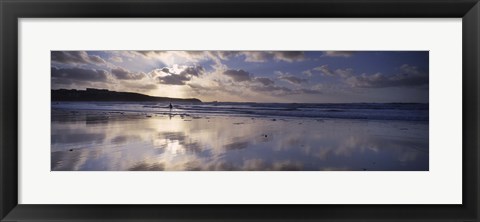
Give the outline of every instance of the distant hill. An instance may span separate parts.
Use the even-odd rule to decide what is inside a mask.
[[[74,90],[76,89],[69,90],[65,89],[51,90],[51,97],[52,101],[138,101],[167,102],[202,102],[201,100],[194,98],[188,98],[184,99],[180,98],[158,97],[150,96],[142,94],[130,92],[121,92],[111,91],[104,89],[100,89],[88,88],[85,90]]]

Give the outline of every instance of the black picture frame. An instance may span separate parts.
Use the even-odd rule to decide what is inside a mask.
[[[478,137],[479,115],[479,98],[480,6],[477,0],[295,0],[141,0],[120,0],[116,1],[102,0],[0,0],[1,32],[0,43],[1,47],[0,104],[0,179],[0,219],[4,221],[157,221],[321,221],[479,221],[479,141]],[[200,17],[223,18],[231,17],[274,18],[353,17],[366,18],[462,18],[463,38],[463,72],[462,76],[463,110],[463,196],[463,204],[459,205],[32,205],[18,204],[18,78],[18,18],[75,18],[77,17],[95,18],[172,17]]]

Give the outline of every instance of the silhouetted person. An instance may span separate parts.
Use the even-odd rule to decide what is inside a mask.
[[[170,112],[172,110],[173,106],[170,102],[169,106]]]

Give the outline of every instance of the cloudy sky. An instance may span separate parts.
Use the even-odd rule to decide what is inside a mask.
[[[99,88],[117,91],[137,92],[154,96],[162,96],[182,98],[197,98],[203,101],[263,102],[323,102],[334,103],[357,102],[428,102],[429,64],[429,55],[427,51],[358,51],[354,52],[340,51],[51,51],[51,77],[52,89],[74,89]]]

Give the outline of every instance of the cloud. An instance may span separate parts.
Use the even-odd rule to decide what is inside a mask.
[[[241,52],[239,53],[245,56],[245,61],[248,62],[265,62],[269,60],[283,61],[290,62],[299,61],[303,61],[305,58],[304,52],[298,51],[244,51],[246,52]]]
[[[290,62],[299,61],[303,61],[305,58],[304,52],[298,51],[277,51],[279,52],[274,52],[274,58],[277,60]]]
[[[210,59],[215,61],[219,58],[212,56],[210,51],[131,51],[136,56],[140,56],[144,59],[153,60],[153,61],[157,60],[169,66],[172,66],[176,64],[196,63]]]
[[[189,67],[185,67],[183,71],[180,72],[180,75],[186,75],[199,76],[203,74],[204,74],[205,70],[202,66],[187,66]]]
[[[400,70],[404,73],[408,74],[412,74],[417,75],[422,73],[418,70],[418,67],[409,65],[407,64],[402,64],[404,65],[400,66]]]
[[[299,94],[320,94],[324,93],[320,90],[316,89],[292,89],[287,87],[274,85],[269,85],[265,86],[249,86],[249,87],[252,91],[264,93],[268,93],[269,95],[284,96]]]
[[[76,81],[104,82],[107,81],[108,76],[108,72],[104,70],[93,69],[71,68],[63,68],[59,69],[55,67],[52,67],[51,70],[52,79],[55,83],[70,84]]]
[[[95,63],[106,63],[106,61],[99,56],[95,55],[91,56],[89,56],[90,61],[94,62]]]
[[[186,53],[194,57],[202,57],[204,56],[206,52],[210,52],[208,51],[183,51]]]
[[[313,74],[311,70],[306,70],[302,72],[304,74],[308,76],[312,76]]]
[[[317,89],[299,89],[294,91],[297,93],[300,94],[322,94],[323,92],[321,90]]]
[[[124,58],[127,57],[130,59],[136,58],[145,61],[145,59],[150,60],[160,60],[163,64],[172,65],[185,62],[195,62],[209,58],[205,55],[210,51],[178,51],[156,50],[138,50],[136,51],[120,51],[120,53]]]
[[[239,51],[217,51],[215,52],[210,52],[215,56],[216,56],[222,60],[227,60],[231,57],[237,56],[241,54],[241,52]]]
[[[51,60],[55,62],[70,64],[76,64],[103,63],[107,63],[102,58],[96,55],[90,56],[87,52],[83,51],[52,51],[51,54]]]
[[[318,94],[323,93],[317,89],[292,89],[288,87],[276,85],[274,80],[270,78],[264,77],[258,77],[253,74],[243,70],[228,70],[223,73],[234,79],[236,81],[228,85],[223,82],[218,82],[219,86],[216,88],[224,90],[232,88],[239,89],[241,90],[238,93],[246,93],[249,91],[255,93],[262,96],[266,95],[275,96],[284,96],[298,94]],[[277,71],[276,73],[281,77],[278,78],[282,80],[297,85],[307,82],[307,80]],[[241,85],[235,84],[236,82],[241,83]]]
[[[258,51],[260,52],[246,52],[242,53],[245,57],[245,61],[248,62],[265,62],[273,58],[273,54],[266,52],[262,52]]]
[[[144,51],[133,51],[131,52],[136,53],[144,56],[147,57],[159,55],[161,55],[165,53],[168,53],[168,51],[155,51],[148,50]]]
[[[291,75],[287,73],[283,73],[279,71],[274,72],[278,75],[279,75],[278,79],[285,81],[292,84],[299,85],[303,83],[305,83],[309,81],[306,79],[301,78]]]
[[[353,72],[354,70],[350,68],[342,69],[331,70],[328,66],[329,65],[321,65],[323,66],[319,66],[312,69],[312,71],[317,71],[321,73],[322,75],[327,76],[339,76],[343,78],[347,78],[353,75]]]
[[[169,68],[168,67],[164,67],[160,69],[161,71],[167,73],[171,73]]]
[[[222,65],[222,60],[228,60],[233,57],[243,56],[245,62],[265,62],[273,60],[276,61],[293,62],[305,60],[305,55],[303,51],[125,51],[122,55],[131,57],[132,58],[140,56],[149,60],[158,60],[165,64],[170,66],[176,64],[188,62],[196,63],[209,60],[218,65]],[[114,61],[112,57],[110,60]]]
[[[324,75],[330,76],[334,76],[334,73],[329,69],[328,65],[321,65],[323,66],[319,66],[312,69],[315,71],[318,71],[322,73]]]
[[[365,73],[360,75],[355,75],[353,69],[349,68],[332,70],[326,65],[319,66],[307,71],[312,74],[315,72],[319,72],[325,76],[336,76],[340,77],[342,81],[349,85],[353,87],[360,88],[381,88],[392,87],[413,86],[428,85],[428,74],[422,72],[415,66],[411,66],[407,64],[403,64],[399,69],[401,71],[397,74],[391,75],[387,75],[380,73],[371,74],[369,75]]]
[[[416,86],[427,85],[429,81],[428,74],[420,71],[417,67],[405,64],[400,67],[400,73],[392,75],[387,75],[380,73],[371,74],[371,75],[364,74],[357,76],[352,76],[344,80],[353,87],[366,88],[375,88],[398,87],[409,87]]]
[[[323,55],[323,56],[330,57],[339,57],[348,58],[352,56],[353,56],[354,52],[350,51],[325,51]]]
[[[234,80],[234,81],[239,82],[250,81],[251,79],[250,73],[243,70],[227,70],[223,72],[223,74],[228,76]]]
[[[293,84],[298,84],[305,83],[308,81],[305,79],[300,78],[293,76],[282,76],[278,78],[285,81],[286,81]]]
[[[262,84],[266,86],[271,85],[275,84],[274,83],[274,81],[269,78],[261,77],[256,77],[255,76],[254,81],[259,82]]]
[[[111,69],[111,73],[118,79],[123,80],[138,80],[143,78],[146,76],[145,73],[134,73],[127,70],[121,67],[116,67],[118,68]]]
[[[73,51],[69,52],[61,51],[52,51],[51,54],[51,60],[54,61],[62,63],[88,63],[88,56],[86,52],[80,51]]]
[[[335,70],[335,74],[343,78],[347,78],[353,76],[354,70],[350,68],[345,68],[347,69],[339,69]]]
[[[292,89],[288,87],[276,85],[273,79],[266,77],[259,76],[244,70],[224,69],[219,69],[207,75],[208,79],[202,78],[188,83],[188,85],[193,92],[197,94],[200,93],[204,95],[217,95],[221,94],[224,98],[233,98],[234,100],[245,99],[241,101],[248,101],[262,99],[268,101],[268,98],[272,96],[285,96],[299,94],[315,94],[322,93],[318,90],[314,89]]]
[[[202,82],[190,82],[185,85],[189,85],[189,89],[193,91],[195,96],[201,94],[199,95],[215,96],[221,93],[223,97],[225,93],[226,94],[228,95],[227,91],[223,86],[221,83],[210,81],[204,81]]]
[[[185,85],[188,80],[189,82],[190,78],[187,77],[182,75],[174,74],[170,74],[170,75],[158,77],[159,83],[169,85]]]
[[[276,85],[275,79],[256,75],[245,70],[223,69],[226,67],[221,67],[210,73],[203,78],[197,78],[193,81],[187,83],[192,93],[196,95],[199,94],[210,96],[215,96],[222,95],[223,99],[234,101],[273,101],[271,97],[280,98],[279,96],[288,96],[306,94],[319,94],[323,93],[319,89],[313,88],[301,88],[293,89],[286,86]],[[305,82],[306,80],[299,78],[299,80],[295,79],[293,81]],[[283,73],[277,72],[278,76]]]
[[[123,59],[120,57],[118,56],[114,56],[109,59],[110,60],[114,62],[121,63],[123,62]]]
[[[272,83],[273,84],[263,85],[249,85],[248,88],[252,90],[252,91],[264,93],[266,92],[271,95],[282,96],[292,95],[299,94],[320,94],[324,93],[321,90],[317,89],[308,89],[304,88],[300,89],[292,89],[287,87],[275,85]]]
[[[172,67],[164,67],[160,69],[153,70],[149,73],[152,77],[157,79],[161,84],[172,85],[184,85],[194,77],[199,77],[205,73],[205,69],[201,66],[181,66],[175,65]]]
[[[253,91],[262,92],[268,92],[274,94],[281,94],[283,95],[292,92],[292,89],[283,86],[271,85],[253,85],[248,87]]]

